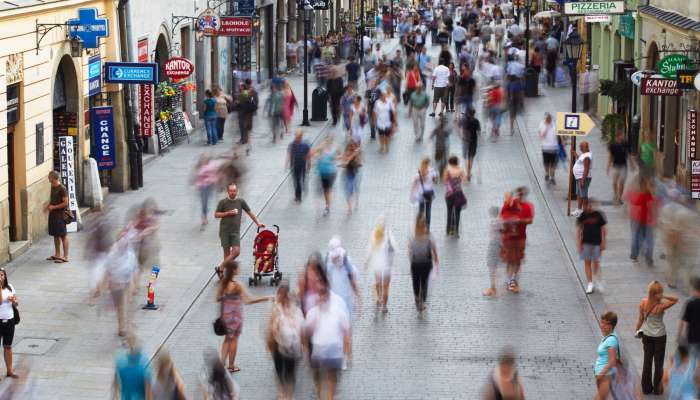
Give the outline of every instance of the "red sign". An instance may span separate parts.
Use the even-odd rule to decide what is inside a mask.
[[[145,39],[140,39],[137,44],[138,53],[137,54],[138,58],[138,62],[143,63],[145,63],[149,61],[148,43],[148,38],[143,38]]]
[[[174,80],[184,79],[188,77],[192,74],[194,70],[194,66],[192,62],[185,58],[180,57],[176,57],[170,59],[165,63],[164,68],[165,75],[170,78]]]
[[[221,17],[221,26],[218,32],[218,35],[225,36],[252,36],[252,28],[253,26],[251,18],[241,17]]]
[[[139,85],[139,95],[140,103],[139,110],[140,134],[143,136],[152,136],[153,134],[154,119],[153,110],[153,101],[154,85]]]
[[[693,161],[696,157],[697,152],[697,111],[693,109],[689,109],[687,112],[687,123],[688,159]]]
[[[670,96],[682,96],[682,91],[677,88],[677,81],[663,78],[642,78],[641,83],[641,95]]]

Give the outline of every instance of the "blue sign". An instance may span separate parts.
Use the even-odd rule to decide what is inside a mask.
[[[107,170],[115,168],[116,164],[116,159],[115,155],[116,147],[114,130],[113,111],[112,106],[104,106],[100,107],[93,107],[90,111],[90,121],[92,133],[92,140],[93,156],[97,162],[98,170]]]
[[[99,37],[107,37],[109,34],[109,21],[105,18],[98,18],[98,10],[95,8],[83,8],[78,10],[79,19],[71,19],[67,21],[68,26],[69,38],[81,40],[84,48],[97,48],[99,45]]]
[[[238,0],[234,2],[234,16],[252,16],[255,12],[255,0]]]
[[[88,64],[88,74],[89,90],[88,95],[92,96],[100,93],[101,89],[101,69],[102,71],[101,59],[99,55],[90,57]]]
[[[135,63],[113,62],[107,62],[104,64],[105,70],[105,82],[112,83],[139,84],[158,84],[158,64],[154,63]]]

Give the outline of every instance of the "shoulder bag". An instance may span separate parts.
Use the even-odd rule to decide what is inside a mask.
[[[422,192],[423,201],[430,201],[433,199],[434,195],[434,190],[428,190],[424,189],[423,178],[419,169],[418,174]]]
[[[644,334],[643,336],[644,323],[645,324],[647,319],[654,307],[653,307],[645,314],[642,325],[639,330],[636,331],[634,337],[639,339],[643,338]]]
[[[214,333],[218,336],[222,336],[226,335],[226,327],[222,317],[218,317],[213,323],[213,327]]]
[[[65,224],[69,224],[75,221],[75,216],[73,212],[67,207],[62,210],[63,214],[63,219]]]

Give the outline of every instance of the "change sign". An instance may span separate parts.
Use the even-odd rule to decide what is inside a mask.
[[[113,110],[111,106],[105,106],[101,107],[93,107],[91,110],[91,115],[90,119],[92,131],[93,155],[96,160],[97,164],[99,170],[107,170],[115,168],[116,164],[115,151],[115,141],[113,115]]]
[[[588,1],[584,2],[567,2],[564,4],[565,8],[565,14],[568,15],[604,14],[624,14],[625,12],[624,1]]]
[[[642,78],[641,83],[641,95],[668,96],[682,96],[682,91],[677,86],[677,81],[668,79],[659,78],[655,78]]]

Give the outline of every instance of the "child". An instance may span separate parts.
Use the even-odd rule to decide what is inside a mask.
[[[487,265],[489,269],[490,281],[490,287],[486,289],[483,293],[486,296],[496,296],[496,290],[495,284],[496,276],[496,270],[499,260],[501,248],[501,236],[503,228],[503,224],[499,216],[500,211],[498,206],[494,206],[489,209],[489,214],[491,218],[489,232],[489,243],[487,253]]]
[[[273,266],[273,262],[274,244],[270,242],[266,247],[265,251],[262,254],[255,262],[255,268],[258,273],[268,273],[272,272]]]

